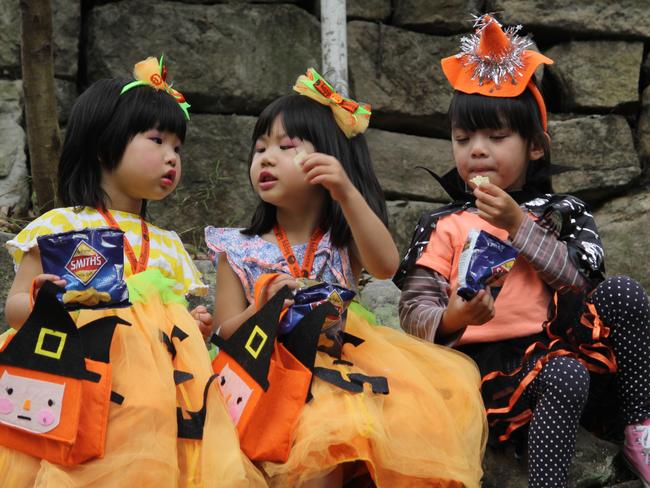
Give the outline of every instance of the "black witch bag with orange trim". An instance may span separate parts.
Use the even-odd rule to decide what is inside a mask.
[[[280,314],[285,300],[292,297],[289,288],[285,287],[277,293],[254,315],[249,319],[227,340],[215,335],[210,340],[221,349],[212,364],[229,413],[237,428],[242,450],[251,460],[283,462],[287,460],[291,449],[293,433],[301,412],[308,398],[320,330],[327,315],[336,312],[330,304],[320,305],[304,316],[291,333],[285,336],[284,345],[277,341],[277,332]]]
[[[79,330],[56,296],[62,289],[47,281],[41,288],[31,314],[23,326],[4,346],[0,354],[0,444],[57,464],[75,465],[96,457],[102,457],[104,452],[109,405],[112,398],[119,399],[119,395],[111,392],[111,366],[109,360],[110,343],[117,324],[131,325],[116,316],[106,317],[90,322]]]

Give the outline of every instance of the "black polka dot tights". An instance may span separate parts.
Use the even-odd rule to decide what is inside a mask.
[[[529,457],[528,466],[529,488],[567,487],[568,472],[575,449],[576,434],[580,417],[589,393],[590,377],[586,367],[573,358],[557,357],[547,363],[526,391],[525,396],[533,409],[533,417],[530,425],[528,444]],[[613,277],[601,283],[591,297],[601,319],[611,330],[609,341],[616,355],[618,367],[617,378],[617,392],[625,424],[641,423],[650,417],[650,308],[646,292],[638,283],[627,277]],[[525,374],[533,366],[532,362],[521,374]]]

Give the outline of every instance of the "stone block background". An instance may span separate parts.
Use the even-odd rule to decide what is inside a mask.
[[[606,249],[608,274],[628,273],[650,290],[650,55],[650,6],[647,0],[380,0],[348,0],[349,83],[356,98],[373,104],[373,116],[367,136],[379,178],[389,202],[391,227],[401,252],[405,250],[414,224],[422,212],[447,200],[434,181],[415,166],[424,166],[441,173],[453,166],[446,115],[451,93],[440,68],[439,59],[456,52],[460,36],[471,30],[470,12],[499,11],[505,24],[524,24],[524,32],[532,34],[539,50],[557,62],[545,71],[542,85],[549,109],[556,191],[574,193],[588,202],[598,223]],[[184,180],[174,196],[150,206],[152,221],[178,232],[198,259],[210,282],[214,281],[201,239],[203,225],[244,226],[256,201],[247,178],[250,136],[256,115],[273,99],[290,91],[295,78],[311,66],[320,69],[319,0],[218,1],[214,0],[53,0],[55,68],[59,120],[63,128],[75,97],[91,82],[109,75],[129,76],[133,64],[147,56],[165,54],[171,78],[192,105],[192,117],[183,156]],[[0,0],[0,130],[0,212],[1,244],[33,215],[20,74],[20,14],[17,0]],[[615,459],[615,447],[599,445],[585,433],[581,439],[572,486],[638,486]],[[509,453],[489,452],[485,486],[521,486],[522,468]],[[387,283],[368,286],[361,299],[381,309],[380,316],[386,323],[397,325],[385,306],[396,301],[396,291]],[[0,313],[13,276],[7,253],[0,253]]]

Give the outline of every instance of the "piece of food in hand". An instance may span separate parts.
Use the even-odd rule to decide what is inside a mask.
[[[481,175],[477,175],[475,176],[469,180],[472,184],[473,182],[475,186],[478,187],[482,184],[485,184],[490,182],[490,181],[489,177]]]
[[[293,160],[295,165],[300,169],[301,169],[301,167],[302,163],[307,156],[307,154],[304,150],[300,150],[294,157]]]

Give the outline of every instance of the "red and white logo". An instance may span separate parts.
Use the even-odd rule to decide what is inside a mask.
[[[82,240],[78,245],[65,267],[71,273],[81,282],[86,286],[105,264],[107,260],[102,254],[87,243]]]

